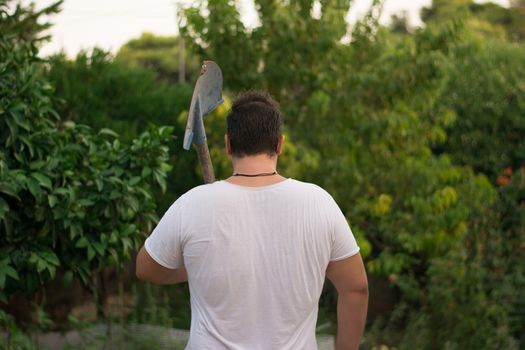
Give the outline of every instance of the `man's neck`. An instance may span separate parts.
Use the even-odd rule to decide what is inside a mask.
[[[262,154],[263,155],[246,156],[241,158],[239,157],[232,157],[233,170],[233,174],[239,174],[252,175],[272,173],[276,171],[277,161],[278,156],[269,157],[268,155]],[[231,183],[243,186],[255,187],[271,185],[285,180],[286,179],[278,174],[268,176],[258,176],[254,177],[236,176],[232,176],[225,180]]]

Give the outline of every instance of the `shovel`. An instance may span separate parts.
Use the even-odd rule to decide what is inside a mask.
[[[189,150],[192,143],[194,143],[203,175],[204,183],[211,183],[215,181],[213,168],[209,152],[203,120],[203,116],[211,112],[224,102],[222,98],[222,90],[223,80],[222,73],[219,66],[214,61],[204,61],[201,70],[200,75],[195,85],[190,106],[183,144],[184,150]]]

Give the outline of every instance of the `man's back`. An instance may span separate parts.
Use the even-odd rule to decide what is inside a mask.
[[[254,187],[238,186],[225,181],[197,187],[179,198],[168,211],[146,243],[145,248],[152,258],[165,267],[175,269],[184,265],[188,274],[192,308],[192,324],[188,349],[316,349],[315,330],[318,303],[329,262],[346,258],[357,253],[359,249],[343,215],[330,195],[318,186],[288,179],[270,186]]]

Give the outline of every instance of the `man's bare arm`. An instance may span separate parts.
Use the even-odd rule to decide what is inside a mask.
[[[339,261],[330,262],[328,266],[326,274],[328,278],[334,285],[338,293],[337,313],[338,327],[336,341],[336,350],[353,350],[358,349],[364,331],[368,304],[368,284],[364,265],[360,253],[353,256]]]
[[[137,255],[136,262],[136,274],[139,279],[148,282],[156,284],[174,284],[187,281],[187,275],[186,270],[184,267],[176,269],[169,269],[159,264],[151,257],[143,246]]]

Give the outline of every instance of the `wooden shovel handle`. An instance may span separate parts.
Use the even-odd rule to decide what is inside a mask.
[[[208,147],[206,141],[203,145],[195,145],[199,161],[202,171],[203,175],[204,183],[211,183],[215,182],[214,172]]]

